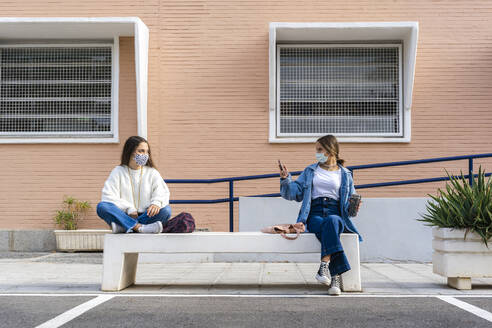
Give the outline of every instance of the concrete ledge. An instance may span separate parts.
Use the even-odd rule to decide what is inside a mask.
[[[352,220],[360,232],[364,240],[360,248],[361,261],[372,262],[403,261],[428,262],[432,261],[432,229],[417,220],[421,213],[425,213],[428,198],[363,198],[363,203],[357,216]],[[295,223],[302,203],[279,198],[265,197],[239,197],[239,232],[260,231],[262,227],[283,223]],[[285,255],[282,259],[289,260],[289,256]]]
[[[52,230],[0,230],[0,251],[8,251],[31,252],[48,252],[56,249],[56,243],[55,236]]]
[[[10,239],[9,234],[10,236],[9,231],[5,230],[0,230],[0,251],[10,251],[9,242]]]

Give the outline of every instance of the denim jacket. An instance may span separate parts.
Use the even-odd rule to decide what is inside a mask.
[[[282,197],[288,200],[294,200],[298,202],[303,202],[296,222],[302,222],[305,224],[311,209],[312,183],[315,171],[319,164],[315,163],[306,167],[297,179],[294,182],[291,175],[284,179],[280,178],[280,192]],[[359,240],[362,241],[360,234],[350,219],[348,214],[349,200],[350,196],[355,192],[352,175],[349,170],[339,165],[341,169],[341,183],[339,193],[339,200],[341,216],[345,223],[347,229],[359,235]]]

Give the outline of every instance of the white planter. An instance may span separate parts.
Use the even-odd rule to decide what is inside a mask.
[[[479,235],[469,232],[466,237],[466,241],[464,238],[465,231],[455,229],[441,228],[433,227],[433,272],[448,278],[448,285],[457,289],[471,289],[471,278],[477,278],[492,277],[492,239],[489,244],[489,248],[486,247]]]
[[[71,252],[76,251],[99,251],[103,250],[104,246],[104,235],[111,232],[111,230],[98,230],[83,229],[79,230],[56,230],[54,231],[56,239],[57,250],[62,251],[67,251]]]

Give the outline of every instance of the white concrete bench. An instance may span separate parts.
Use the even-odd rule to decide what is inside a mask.
[[[170,254],[183,253],[288,253],[320,253],[320,243],[314,234],[310,233],[301,234],[297,240],[287,240],[278,235],[266,234],[259,232],[195,232],[190,234],[109,234],[105,236],[104,249],[102,291],[119,291],[133,284],[135,280],[139,253],[166,253]],[[359,244],[358,235],[343,233],[340,238],[347,257],[352,269],[342,275],[343,291],[361,291]]]

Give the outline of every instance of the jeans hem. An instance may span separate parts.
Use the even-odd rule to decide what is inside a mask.
[[[339,246],[338,247],[334,247],[327,249],[329,250],[325,249],[322,248],[321,257],[322,257],[333,254],[338,252],[342,252],[343,251],[343,247]]]
[[[330,271],[330,275],[332,276],[336,275],[340,275],[350,270],[350,265],[341,265],[331,270]]]
[[[133,226],[126,231],[126,233],[128,233],[132,232],[133,228],[139,223],[137,221]]]

